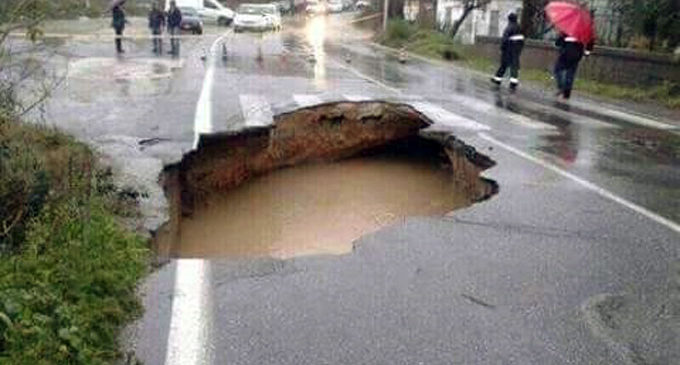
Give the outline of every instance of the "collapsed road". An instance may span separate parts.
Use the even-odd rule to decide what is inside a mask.
[[[238,135],[269,146],[272,127],[293,111],[325,104],[378,100],[411,107],[434,124],[427,129],[447,132],[465,152],[468,146],[497,163],[480,176],[498,183],[499,193],[480,204],[464,204],[450,214],[403,212],[407,218],[360,235],[344,255],[306,255],[262,253],[205,258],[166,246],[168,260],[141,287],[146,313],[122,337],[131,352],[146,364],[349,364],[370,363],[409,364],[552,364],[673,363],[678,357],[678,260],[680,160],[677,153],[677,114],[574,97],[570,105],[555,104],[543,91],[526,86],[515,95],[488,89],[486,77],[470,71],[412,58],[403,65],[394,54],[370,43],[364,35],[333,15],[317,19],[311,28],[300,22],[262,38],[251,34],[215,34],[183,40],[181,58],[176,62],[150,56],[148,40],[128,42],[124,58],[112,56],[110,44],[71,39],[52,45],[61,56],[44,60],[58,67],[109,67],[126,64],[124,75],[93,69],[68,79],[45,106],[45,119],[95,146],[116,168],[119,182],[145,192],[141,203],[145,230],[154,231],[171,218],[170,207],[201,215],[195,203],[203,193],[239,193],[219,184],[240,179],[201,179],[200,168],[209,169],[225,140]],[[169,203],[158,180],[166,166],[173,166],[191,182],[179,202]],[[301,165],[240,181],[239,189],[291,179],[279,174],[291,170],[297,176],[317,176],[302,168],[339,166],[356,159],[344,159],[333,164]],[[229,45],[229,58],[221,63],[210,51],[216,40]],[[147,71],[162,59],[162,72]],[[264,167],[273,167],[274,160],[261,159]],[[200,148],[194,149],[196,135],[201,135]],[[200,102],[204,89],[211,96]],[[268,169],[247,170],[264,174]],[[128,69],[143,66],[144,72]]]
[[[180,162],[165,169],[164,182],[171,206],[171,221],[161,231],[158,252],[161,257],[220,257],[216,253],[272,251],[283,257],[338,251],[345,254],[353,241],[365,234],[406,217],[405,213],[423,215],[448,213],[457,208],[487,199],[499,190],[495,182],[480,177],[480,172],[493,166],[494,162],[449,134],[426,130],[434,123],[409,105],[377,102],[345,102],[319,105],[276,116],[271,126],[248,128],[238,132],[215,134],[202,138],[196,151],[189,153]],[[254,178],[284,167],[290,167],[306,163],[331,163],[358,156],[363,164],[352,166],[345,163],[336,171],[329,169],[304,170],[307,174],[297,178],[290,172],[278,189],[273,187],[277,180],[265,180],[258,189],[239,195],[221,196]],[[222,205],[227,209],[213,217],[195,212],[207,205]],[[340,195],[341,199],[335,204],[329,202]],[[311,190],[316,193],[309,196],[305,193]]]

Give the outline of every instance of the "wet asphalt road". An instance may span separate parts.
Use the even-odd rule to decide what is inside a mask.
[[[335,16],[288,25],[283,32],[267,35],[219,33],[184,40],[180,59],[152,56],[147,40],[126,41],[127,53],[118,59],[102,40],[62,40],[51,45],[59,55],[49,60],[57,67],[69,66],[69,76],[45,109],[46,119],[98,147],[119,172],[120,181],[146,191],[150,196],[141,203],[149,230],[166,220],[166,203],[156,180],[163,165],[177,160],[194,146],[197,108],[209,108],[209,125],[200,127],[209,131],[237,130],[271,115],[320,102],[353,99],[384,99],[411,103],[430,112],[439,108],[474,123],[441,123],[456,135],[499,163],[484,175],[500,183],[500,193],[491,200],[441,218],[412,218],[360,239],[350,255],[275,260],[174,260],[153,273],[144,285],[145,316],[125,333],[124,340],[146,364],[557,364],[680,363],[680,232],[680,138],[677,112],[661,111],[650,117],[647,107],[615,106],[576,98],[568,105],[555,102],[546,91],[525,87],[517,95],[491,90],[484,75],[413,58],[402,66],[394,53],[370,44],[361,32],[343,23],[347,17]],[[209,102],[199,102],[211,61],[214,66]],[[219,36],[229,49],[224,61],[219,46],[212,60],[209,50]],[[653,214],[640,213],[638,205]]]

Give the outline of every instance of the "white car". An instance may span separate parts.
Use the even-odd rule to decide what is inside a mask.
[[[343,11],[344,9],[344,5],[342,0],[330,0],[328,3],[328,11],[331,13],[339,13]]]
[[[260,31],[273,30],[278,30],[282,28],[282,22],[280,13],[276,4],[250,4],[244,3],[238,7],[236,16],[233,24],[235,32],[240,32],[246,30]]]
[[[355,7],[357,10],[361,10],[370,9],[373,7],[371,3],[372,2],[370,2],[366,0],[360,0],[356,2]]]
[[[220,25],[227,26],[234,20],[234,12],[230,9],[224,6],[216,0],[174,0],[179,8],[192,8],[196,10],[201,18],[206,22],[216,23]],[[169,9],[172,0],[166,0],[165,11]]]
[[[306,12],[311,15],[324,14],[328,11],[325,5],[319,1],[315,0],[308,0],[307,3],[306,8]]]

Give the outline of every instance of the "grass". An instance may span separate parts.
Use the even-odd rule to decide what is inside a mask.
[[[454,61],[459,65],[489,74],[495,72],[498,66],[497,61],[477,56],[470,47],[455,43],[451,38],[444,34],[433,30],[421,29],[417,26],[401,20],[393,20],[388,25],[387,32],[379,37],[377,41],[384,45],[395,48],[405,47],[405,49],[414,53],[437,60]],[[613,99],[627,101],[656,103],[672,109],[680,109],[680,85],[667,82],[659,86],[642,88],[618,85],[584,78],[577,78],[574,85],[574,89],[581,93]],[[526,68],[521,70],[521,80],[547,87],[555,87],[551,75],[547,70]]]
[[[456,45],[452,39],[444,34],[433,30],[420,28],[403,20],[392,20],[388,25],[386,34],[381,35],[378,42],[384,45],[395,48],[404,48],[408,51],[427,57],[451,61],[461,59]]]
[[[120,223],[120,217],[135,214],[134,202],[111,183],[110,172],[97,165],[95,156],[88,147],[54,130],[23,124],[5,119],[0,121],[0,223],[2,227],[0,238],[0,364],[98,364],[113,363],[119,356],[117,337],[122,326],[140,313],[142,309],[135,294],[136,283],[146,273],[149,252],[145,240],[124,229]]]

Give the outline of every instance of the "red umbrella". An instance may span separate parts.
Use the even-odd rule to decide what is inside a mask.
[[[553,1],[547,5],[545,9],[547,17],[556,28],[569,36],[576,38],[582,43],[587,44],[594,40],[594,24],[590,13],[587,9],[576,3],[565,1]]]

